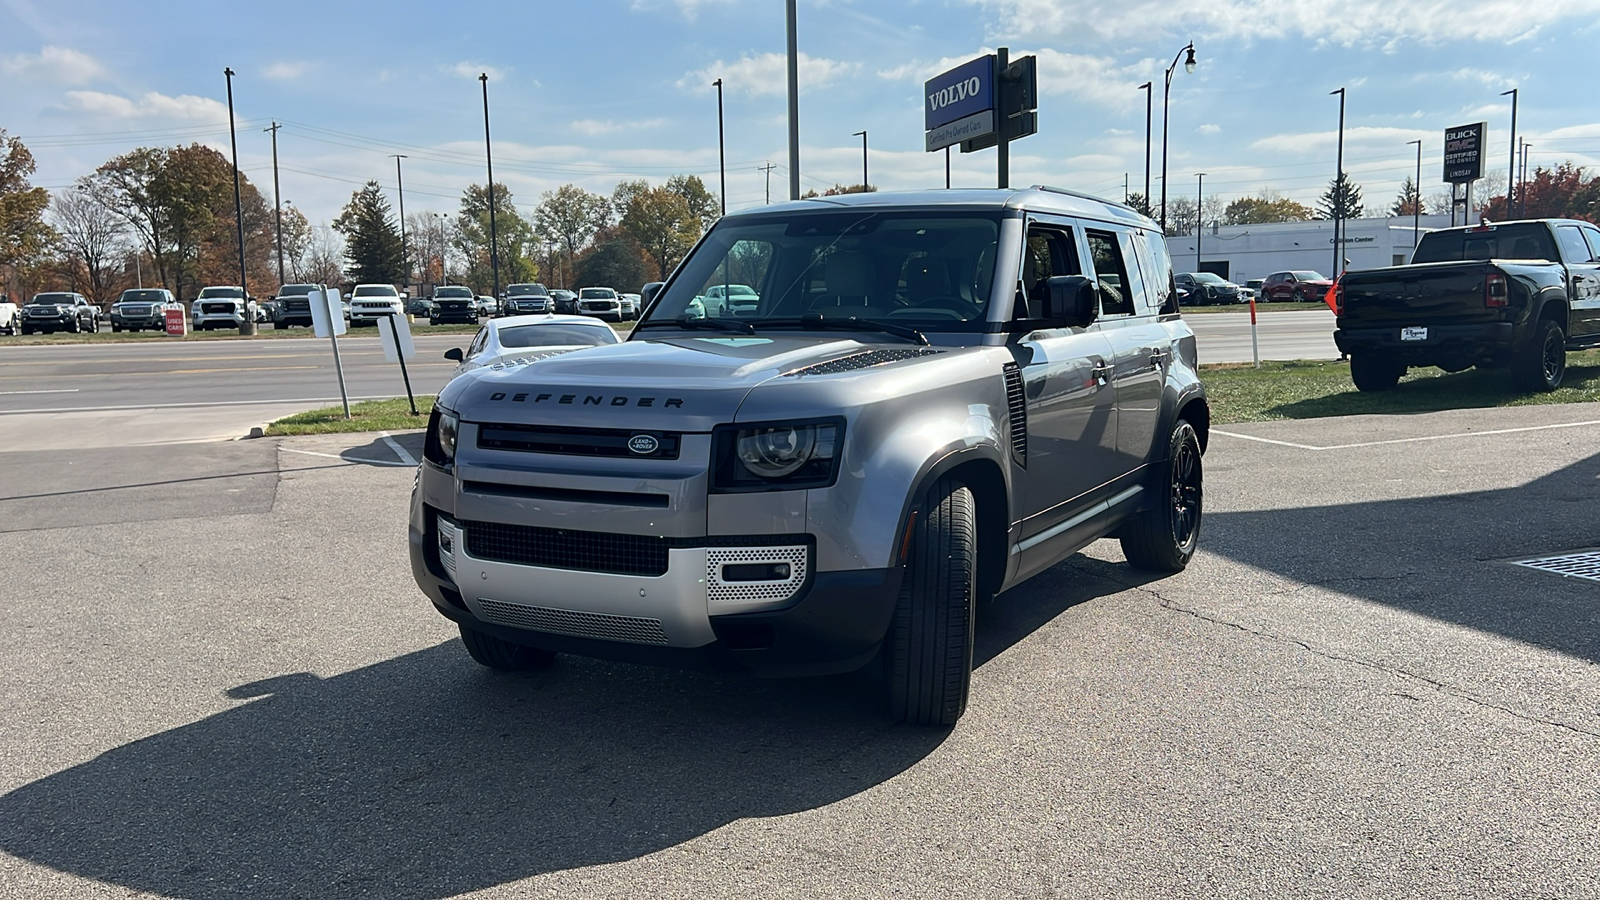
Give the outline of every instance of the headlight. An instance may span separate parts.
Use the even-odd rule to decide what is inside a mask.
[[[441,466],[451,465],[456,452],[459,432],[459,417],[454,413],[436,406],[431,416],[425,439],[424,456],[428,461]]]
[[[719,427],[713,435],[714,467],[713,490],[722,492],[788,490],[829,486],[836,478],[843,425],[839,419],[821,421]]]

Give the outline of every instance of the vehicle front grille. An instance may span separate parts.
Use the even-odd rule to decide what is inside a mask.
[[[919,347],[872,350],[846,356],[808,366],[785,373],[785,377],[798,377],[812,375],[836,374],[927,356],[936,355],[945,351]]]
[[[478,426],[478,448],[584,456],[677,459],[681,440],[679,433],[492,423]],[[656,447],[653,451],[641,453],[631,449],[633,438],[647,437],[654,439]],[[641,441],[647,447],[650,441]]]
[[[478,599],[485,618],[504,625],[572,636],[647,644],[667,644],[667,638],[660,619],[614,615],[534,606],[525,606],[487,599]]]
[[[664,575],[668,568],[669,540],[659,537],[555,529],[491,522],[463,522],[468,553],[476,558],[505,563],[603,573],[655,577]]]
[[[232,314],[237,312],[236,306],[232,303],[203,303],[201,309],[203,314]]]
[[[301,298],[299,299],[286,299],[282,302],[284,311],[301,312],[309,312],[310,308],[310,304],[308,299]]]

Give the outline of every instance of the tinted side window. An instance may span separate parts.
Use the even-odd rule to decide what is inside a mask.
[[[1591,257],[1591,261],[1600,261],[1600,230],[1592,227],[1583,227],[1582,232],[1587,239],[1590,247]]]
[[[1043,299],[1049,277],[1083,274],[1072,230],[1067,227],[1035,223],[1029,228],[1023,265],[1023,281],[1026,293],[1019,301],[1014,317],[1041,318],[1043,314]]]
[[[1154,311],[1148,295],[1142,270],[1138,263],[1138,256],[1134,234],[1126,232],[1118,232],[1117,237],[1126,272],[1127,295],[1132,304],[1131,314],[1148,314]]]
[[[1557,227],[1557,232],[1565,259],[1568,263],[1577,263],[1588,262],[1592,257],[1591,251],[1585,241],[1582,233],[1577,226],[1562,225]]]
[[[470,345],[465,355],[468,359],[476,356],[483,352],[487,341],[489,329],[486,327],[479,330],[479,331]]]
[[[1125,315],[1134,312],[1128,269],[1114,233],[1090,230],[1086,232],[1087,239],[1101,293],[1101,307],[1103,315]]]
[[[1164,239],[1140,230],[1134,234],[1137,261],[1143,272],[1145,286],[1151,308],[1162,313],[1177,312],[1175,297],[1174,278]]]

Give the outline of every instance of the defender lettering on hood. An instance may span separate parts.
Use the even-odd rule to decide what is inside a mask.
[[[488,397],[490,401],[505,401],[521,403],[549,403],[563,405],[603,406],[622,407],[632,406],[641,407],[654,407],[659,402],[660,408],[683,408],[682,398],[660,398],[651,396],[631,397],[622,395],[562,394],[535,392],[494,392]]]

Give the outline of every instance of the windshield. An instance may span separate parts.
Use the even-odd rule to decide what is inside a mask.
[[[468,288],[463,287],[459,288],[443,287],[435,288],[434,299],[473,299],[474,295],[472,291]]]
[[[722,220],[681,268],[642,325],[666,326],[680,319],[704,319],[753,324],[795,322],[804,316],[843,320],[853,317],[928,331],[981,331],[994,275],[1000,217],[992,213],[862,210]],[[751,295],[733,295],[734,286],[748,287]]]
[[[506,290],[507,297],[522,296],[544,296],[548,293],[542,284],[512,284]]]
[[[237,299],[243,297],[243,292],[240,288],[234,287],[208,287],[202,289],[197,299],[205,299],[228,298]]]
[[[1315,271],[1294,271],[1292,274],[1297,281],[1324,281],[1329,280],[1321,274]]]
[[[609,299],[615,297],[614,293],[611,289],[605,288],[585,288],[580,290],[580,298],[585,299]]]
[[[163,290],[138,290],[125,290],[120,296],[118,302],[164,302],[166,298]]]
[[[71,305],[73,302],[73,295],[66,293],[43,293],[34,296],[30,302],[32,304],[46,304],[51,305],[64,304]]]
[[[384,285],[366,285],[364,286],[357,286],[354,291],[353,296],[358,297],[386,297],[391,298],[398,297],[398,292],[392,286]]]
[[[1483,259],[1530,260],[1557,260],[1556,252],[1548,227],[1537,223],[1517,224],[1480,227],[1476,229],[1432,232],[1424,235],[1413,257],[1412,263],[1421,263]]]
[[[299,296],[307,296],[311,292],[318,289],[318,285],[304,284],[292,284],[288,285],[283,285],[278,292],[278,297]]]
[[[618,342],[615,332],[609,327],[603,325],[595,326],[579,324],[550,323],[500,328],[498,335],[499,344],[505,348],[520,348],[554,346],[596,346]]]
[[[1211,273],[1196,273],[1192,276],[1196,281],[1211,284],[1226,284],[1227,282],[1219,276]]]

